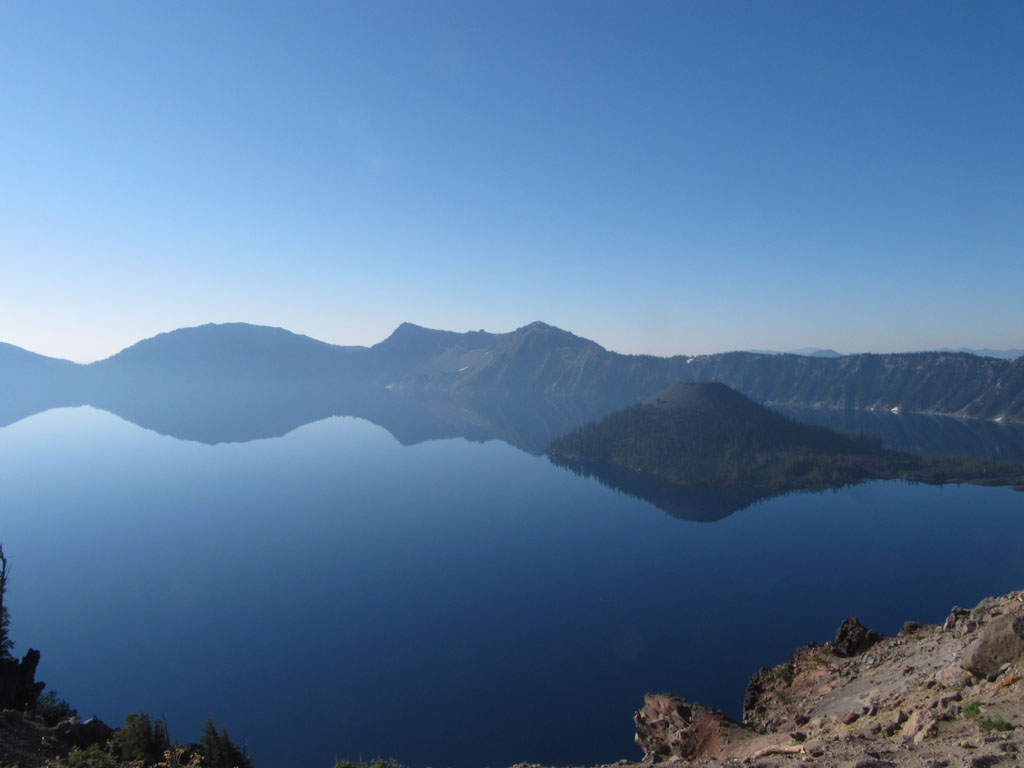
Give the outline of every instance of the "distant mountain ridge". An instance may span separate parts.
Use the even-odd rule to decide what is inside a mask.
[[[445,352],[396,380],[395,386],[411,391],[442,391],[471,399],[498,396],[508,398],[541,397],[571,400],[589,415],[607,413],[645,398],[674,381],[720,381],[761,403],[825,408],[893,410],[989,419],[1024,420],[1024,358],[1012,361],[960,353],[923,353],[865,354],[836,357],[816,357],[735,352],[700,356],[663,358],[610,352],[596,343],[542,323],[533,323],[510,333],[488,335],[464,334]]]
[[[203,416],[196,415],[194,433],[211,442],[254,434],[242,426],[247,414],[271,404],[290,404],[292,415],[273,430],[275,434],[301,419],[359,412],[351,403],[385,413],[381,394],[430,403],[430,422],[454,419],[473,434],[502,436],[537,453],[557,433],[643,400],[675,381],[720,381],[759,403],[781,406],[931,413],[973,418],[1024,421],[1024,358],[1007,360],[956,352],[930,352],[819,357],[738,352],[671,358],[613,353],[595,342],[539,321],[506,333],[442,331],[404,323],[386,339],[370,347],[340,347],[277,328],[235,323],[180,329],[145,339],[106,359],[85,366],[39,355],[0,343],[0,426],[44,408],[90,403],[175,435],[167,417],[155,415],[179,402],[201,400]]]
[[[1004,359],[1014,359],[1024,355],[1024,349],[1013,348],[1009,349],[974,348],[960,347],[962,348],[942,348],[931,350],[914,350],[946,353],[951,352],[956,352],[972,354],[983,357],[992,357]],[[783,351],[756,349],[758,350],[745,350],[753,353],[774,355],[789,354],[814,357],[841,357],[846,355],[831,348],[805,347]]]

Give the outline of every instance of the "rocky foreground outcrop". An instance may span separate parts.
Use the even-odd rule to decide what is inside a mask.
[[[113,729],[95,717],[82,722],[76,717],[72,717],[53,726],[47,726],[39,717],[33,717],[15,709],[0,710],[0,767],[41,768],[56,764],[67,755],[72,748],[106,743],[113,733]]]
[[[644,752],[644,763],[771,768],[809,765],[848,768],[976,768],[1024,766],[1024,591],[984,600],[971,610],[954,607],[943,625],[922,626],[909,621],[895,638],[883,638],[851,618],[842,624],[834,642],[800,648],[786,664],[760,670],[751,678],[744,700],[744,723],[739,723],[719,712],[670,694],[649,694],[642,709],[635,714],[636,742]]]

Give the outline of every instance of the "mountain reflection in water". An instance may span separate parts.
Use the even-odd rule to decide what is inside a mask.
[[[321,382],[280,379],[249,380],[232,378],[217,380],[152,380],[91,387],[71,398],[9,397],[0,403],[0,427],[56,407],[88,405],[105,410],[139,426],[173,438],[210,444],[235,443],[282,436],[301,426],[335,416],[354,416],[383,427],[403,445],[460,437],[475,442],[499,439],[536,456],[542,454],[549,441],[573,428],[606,415],[601,409],[567,398],[526,398],[503,392],[457,398],[445,393],[419,393],[327,380]],[[1024,463],[1024,425],[911,413],[898,414],[813,408],[779,407],[780,412],[793,419],[848,432],[867,431],[879,434],[887,446],[898,450],[965,455],[988,460]],[[667,489],[644,486],[638,494],[635,478],[607,477],[609,484],[642,497],[657,496],[659,506],[675,503],[667,499]]]
[[[652,504],[673,517],[694,522],[715,522],[765,499],[783,495],[788,492],[771,493],[739,488],[683,487],[651,476],[644,475],[619,467],[565,460],[559,457],[550,456],[551,463],[584,477],[592,477],[608,487]]]

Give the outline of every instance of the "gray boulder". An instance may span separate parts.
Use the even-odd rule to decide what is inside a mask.
[[[967,648],[960,662],[962,668],[980,677],[988,677],[998,674],[1003,665],[1024,657],[1024,616],[1001,615],[993,619],[982,628],[977,639]]]

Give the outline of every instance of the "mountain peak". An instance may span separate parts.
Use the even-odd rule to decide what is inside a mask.
[[[541,321],[535,321],[516,329],[515,333],[522,334],[520,333],[538,332],[564,334],[570,336],[575,336],[570,332]]]
[[[387,348],[418,348],[426,344],[433,346],[439,343],[450,343],[460,335],[455,332],[431,329],[408,322],[402,322],[386,339],[373,346]]]
[[[432,330],[425,327],[406,321],[404,321],[397,326],[391,335],[427,331]]]
[[[517,329],[509,335],[518,341],[551,346],[572,347],[576,348],[591,347],[600,350],[605,349],[591,340],[576,335],[571,332],[540,321],[535,321]]]
[[[279,327],[257,325],[242,322],[212,323],[168,331],[140,341],[106,360],[169,355],[174,356],[185,355],[191,357],[222,354],[224,349],[230,349],[235,354],[274,350],[280,346],[298,343],[306,347],[327,348],[334,346]]]

